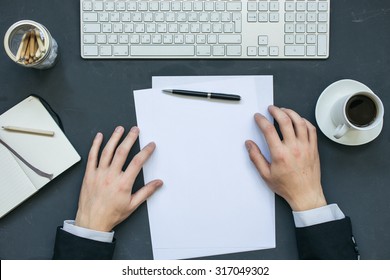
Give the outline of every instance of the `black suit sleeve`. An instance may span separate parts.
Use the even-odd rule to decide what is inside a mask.
[[[84,238],[79,237],[69,233],[65,231],[60,227],[58,227],[57,230],[54,249],[53,259],[72,260],[89,260],[108,259],[112,259],[115,247],[115,240],[111,243],[101,242]]]
[[[296,228],[296,234],[299,256],[300,259],[321,259],[330,260],[353,259],[357,259],[359,256],[356,243],[353,236],[351,221],[348,216],[343,219],[301,228]]]

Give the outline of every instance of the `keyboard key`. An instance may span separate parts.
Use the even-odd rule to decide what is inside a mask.
[[[86,56],[97,56],[98,54],[98,46],[92,46],[87,45],[83,46],[83,55]]]
[[[309,56],[315,56],[316,54],[316,47],[313,45],[309,46],[307,46],[306,54]]]
[[[259,37],[258,35],[258,44],[261,45],[267,45],[268,43],[268,36],[264,35],[260,35]]]
[[[250,22],[257,22],[257,13],[248,13],[247,16],[247,21]]]
[[[327,22],[328,18],[328,14],[326,13],[319,13],[318,16],[318,21],[321,22]]]
[[[257,47],[255,46],[251,46],[247,48],[247,55],[250,56],[256,56],[257,54]]]
[[[102,32],[105,33],[111,33],[112,31],[112,27],[111,23],[103,23],[102,26]]]
[[[295,11],[295,3],[293,2],[285,2],[285,11]]]
[[[318,35],[317,42],[317,52],[318,56],[326,56],[327,54],[327,35]]]
[[[162,35],[160,34],[153,34],[152,37],[152,44],[161,44],[162,42]]]
[[[105,10],[108,11],[114,11],[115,9],[115,3],[110,1],[106,1],[108,2],[105,2]]]
[[[327,11],[328,9],[328,3],[326,2],[319,2],[318,7],[318,11]]]
[[[268,2],[262,1],[258,3],[258,10],[261,11],[268,11]]]
[[[269,21],[275,23],[275,22],[279,22],[279,13],[270,13],[269,16]]]
[[[306,43],[309,44],[315,44],[317,40],[316,35],[314,34],[308,34],[306,37]]]
[[[103,11],[103,2],[100,2],[96,1],[93,3],[94,9],[96,11]]]
[[[258,52],[259,56],[267,56],[268,54],[268,47],[266,46],[262,46],[258,47]]]
[[[111,56],[112,54],[112,47],[108,45],[109,46],[105,45],[104,46],[100,46],[100,55],[105,56]]]
[[[216,56],[224,56],[225,54],[225,47],[220,45],[217,45],[212,47],[213,55]]]
[[[211,54],[211,46],[197,46],[196,49],[196,54],[202,56],[210,56]]]
[[[278,56],[279,54],[279,48],[276,46],[273,46],[269,47],[269,55],[272,56]]]
[[[257,11],[257,2],[248,2],[247,5],[247,10],[250,11]]]
[[[295,37],[295,43],[300,44],[304,44],[305,42],[305,35],[303,34],[297,34]]]
[[[85,34],[87,35],[83,35],[83,40],[85,44],[94,44],[95,42],[95,35],[93,34]]]
[[[140,36],[137,34],[132,35],[128,36],[130,37],[130,43],[133,44],[139,44],[140,42]]]
[[[285,44],[293,44],[294,42],[294,35],[292,34],[286,34],[285,37]]]
[[[97,37],[97,43],[100,44],[105,44],[107,42],[106,39],[106,35],[102,34],[98,34]]]
[[[285,46],[285,55],[288,56],[304,56],[305,54],[305,46],[303,45],[289,45]]]
[[[318,28],[316,29],[318,29],[318,33],[326,33],[327,31],[327,25],[323,23],[319,23],[321,24],[318,24]]]
[[[241,13],[235,13],[237,12],[233,13],[232,21],[234,22],[234,32],[239,33],[243,32],[242,31],[242,22],[241,22],[242,20]]]
[[[83,29],[84,33],[100,33],[101,29],[101,28],[100,24],[83,24]]]
[[[307,9],[309,11],[317,11],[317,3],[315,2],[308,2]]]
[[[126,3],[123,1],[118,1],[116,4],[116,10],[119,11],[124,11],[126,8]]]
[[[128,56],[129,52],[128,51],[128,46],[116,45],[118,46],[113,46],[114,50],[113,52],[115,56]]]
[[[299,11],[305,11],[306,9],[306,3],[304,2],[297,2],[296,5],[296,10]]]
[[[240,2],[227,2],[226,9],[228,11],[241,11],[242,7],[242,3]]]
[[[241,35],[237,35],[236,34],[232,35],[219,35],[218,38],[218,42],[224,44],[240,44],[242,42],[241,37]]]
[[[295,27],[293,23],[289,23],[285,24],[284,32],[287,33],[293,33],[295,29]]]
[[[272,11],[279,11],[279,2],[273,1],[275,2],[270,2],[269,5],[269,10]]]
[[[98,18],[98,14],[96,13],[83,13],[83,21],[86,22],[97,22]]]
[[[266,13],[259,13],[258,16],[258,21],[261,22],[268,22],[268,14]]]
[[[119,43],[124,44],[128,44],[129,40],[129,36],[126,34],[123,34],[119,35]]]
[[[109,14],[105,12],[102,12],[98,14],[99,21],[102,22],[108,22],[109,20]]]
[[[209,35],[207,37],[207,43],[212,44],[216,44],[217,42],[217,37],[218,39],[217,35],[213,34]]]
[[[141,38],[141,44],[150,44],[151,42],[151,35],[147,34],[142,34],[140,38]]]
[[[157,46],[153,45],[148,45],[150,46],[130,46],[130,54],[133,56],[152,56],[150,57],[157,56],[194,56],[195,54],[195,47],[193,46],[171,46],[161,45]]]
[[[136,11],[137,9],[137,2],[133,1],[129,1],[128,3],[127,1],[127,10],[130,11]]]
[[[226,46],[226,54],[229,56],[240,56],[241,54],[241,46],[234,45],[232,46],[233,45],[230,45]]]
[[[218,11],[224,11],[225,9],[225,2],[221,2],[223,1],[219,2],[219,1],[215,3],[215,10]]]
[[[84,1],[82,6],[84,11],[91,11],[92,9],[92,2],[90,1]]]

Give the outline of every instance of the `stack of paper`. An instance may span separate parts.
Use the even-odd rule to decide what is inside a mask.
[[[275,247],[274,195],[264,183],[250,160],[244,144],[248,138],[257,142],[262,151],[268,156],[268,148],[253,118],[257,111],[271,119],[266,108],[273,103],[273,85],[272,76],[198,76],[194,77],[153,77],[153,89],[134,91],[137,119],[138,125],[141,131],[140,138],[141,147],[154,140],[157,146],[156,150],[143,169],[145,182],[158,178],[164,180],[164,186],[147,201],[154,259],[176,259],[189,258],[271,248]],[[235,102],[210,100],[203,98],[184,97],[163,93],[161,89],[180,89],[237,94],[241,96],[241,101]]]

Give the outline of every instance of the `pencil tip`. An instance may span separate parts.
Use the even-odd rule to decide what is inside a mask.
[[[163,89],[162,92],[168,93],[172,93],[172,90],[170,89]]]

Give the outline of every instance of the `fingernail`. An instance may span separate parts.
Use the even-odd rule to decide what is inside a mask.
[[[153,142],[151,142],[146,146],[155,148],[156,146],[157,145]]]
[[[268,111],[276,109],[280,108],[274,105],[271,105],[268,107]]]
[[[101,132],[98,132],[95,137],[95,139],[99,139],[103,136]]]
[[[263,116],[263,115],[259,113],[257,113],[253,116],[256,118],[264,117]]]
[[[119,133],[122,132],[123,132],[124,128],[122,126],[118,126],[117,128],[116,126],[115,132]]]
[[[158,188],[162,187],[164,183],[163,182],[163,181],[158,179],[156,183]]]
[[[133,126],[130,131],[135,133],[139,132],[139,128],[137,126]]]
[[[252,146],[250,142],[248,141],[246,141],[245,144],[246,148],[248,151],[249,152],[251,150]]]

